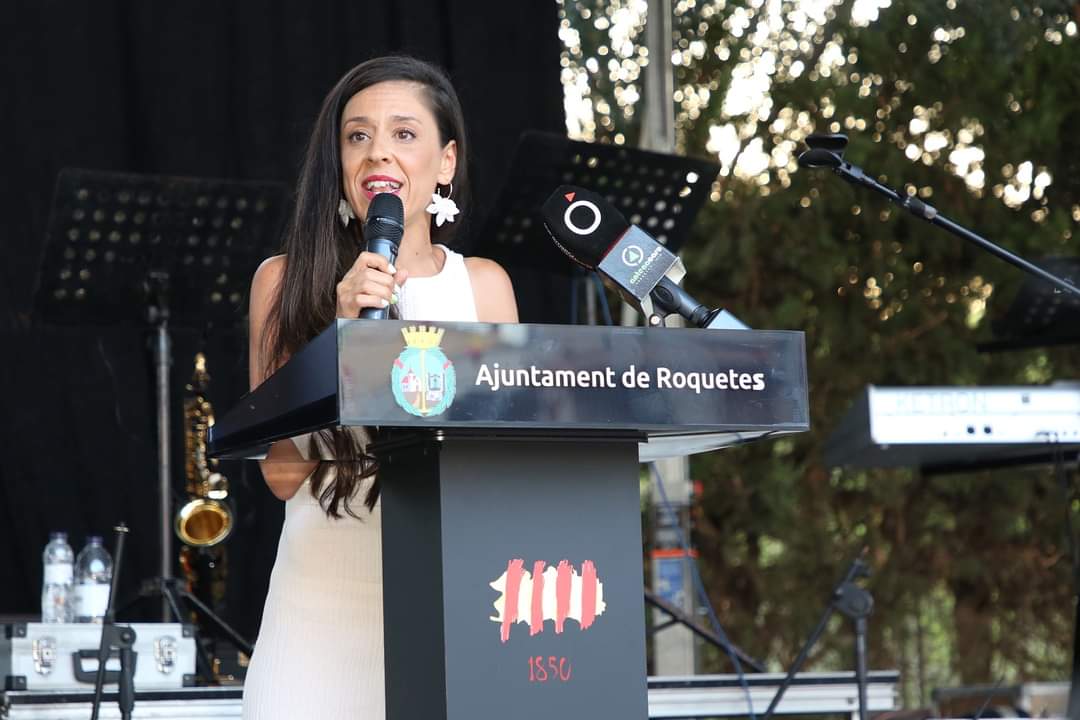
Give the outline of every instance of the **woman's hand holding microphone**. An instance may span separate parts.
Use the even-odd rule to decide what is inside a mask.
[[[385,308],[398,301],[397,293],[408,277],[408,271],[395,269],[386,257],[375,253],[365,251],[360,253],[353,265],[336,286],[337,304],[336,317],[341,318],[357,318],[363,308]]]

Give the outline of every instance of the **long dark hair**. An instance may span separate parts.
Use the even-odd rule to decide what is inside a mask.
[[[362,244],[362,222],[354,222],[347,228],[342,225],[336,211],[343,194],[340,144],[341,118],[345,105],[358,91],[388,81],[414,82],[423,87],[423,97],[437,121],[441,146],[455,140],[458,160],[452,183],[455,200],[463,209],[468,195],[466,163],[467,153],[463,114],[455,91],[444,71],[426,62],[408,56],[387,56],[366,61],[346,73],[326,96],[314,125],[299,177],[294,211],[282,244],[287,260],[280,288],[270,308],[262,338],[267,371],[277,367],[283,359],[300,349],[336,319],[336,286],[354,262]],[[333,450],[333,462],[321,462],[311,479],[311,490],[329,516],[339,518],[345,513],[358,518],[350,504],[361,480],[377,473],[377,462],[351,434],[343,429],[321,430],[319,440]],[[432,240],[445,244],[452,242],[453,225],[447,223],[440,227],[432,226]],[[379,489],[376,477],[363,502],[371,510],[377,501]],[[326,484],[331,466],[337,471],[333,482]],[[313,436],[312,449],[318,444]]]

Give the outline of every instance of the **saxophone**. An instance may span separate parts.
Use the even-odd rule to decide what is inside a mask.
[[[205,395],[210,378],[206,368],[205,355],[200,352],[195,355],[195,367],[191,382],[186,388],[184,407],[185,422],[186,490],[190,499],[179,511],[175,519],[175,532],[184,545],[194,548],[211,548],[224,541],[232,531],[234,524],[233,512],[225,502],[228,496],[228,481],[224,475],[216,471],[218,459],[207,459],[207,444],[208,430],[214,423],[213,407]]]
[[[208,429],[214,424],[213,408],[206,395],[210,379],[204,353],[196,353],[194,371],[190,384],[186,385],[184,404],[186,490],[190,500],[179,510],[175,519],[175,532],[184,545],[180,550],[179,562],[189,591],[209,609],[211,619],[224,608],[228,567],[228,552],[223,544],[235,526],[233,513],[227,502],[229,487],[227,478],[217,470],[218,460],[207,458]],[[223,649],[201,633],[198,642],[204,643],[208,657],[212,657],[211,672],[217,683],[229,682],[232,678],[221,670]],[[207,630],[208,618],[192,608],[190,621],[203,631]]]

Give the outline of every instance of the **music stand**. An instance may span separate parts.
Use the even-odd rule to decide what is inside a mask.
[[[34,295],[34,315],[44,324],[153,327],[158,431],[158,490],[159,576],[166,581],[173,577],[169,370],[172,358],[170,327],[204,330],[233,328],[244,316],[243,305],[254,269],[277,243],[285,205],[285,187],[272,183],[130,174],[66,168],[58,174]],[[169,604],[162,600],[163,621],[169,619]]]
[[[1011,351],[1063,345],[1080,345],[1080,298],[1060,291],[1044,280],[1033,277],[1027,277],[1002,318],[992,324],[993,334],[1004,339],[977,344],[978,352]],[[1075,602],[1069,699],[1067,705],[1067,717],[1080,717],[1080,599]],[[1056,446],[1056,441],[1046,452],[1030,458],[1021,458],[1017,464],[1027,464],[1039,461],[1052,460],[1066,507],[1071,501],[1071,486],[1065,465],[1067,460],[1065,451]],[[1051,257],[1039,260],[1039,266],[1075,285],[1080,278],[1080,257]],[[1080,551],[1077,547],[1073,528],[1066,512],[1066,522],[1073,575],[1072,579],[1074,596],[1080,598]]]
[[[519,301],[536,300],[544,311],[564,298],[552,294],[552,279],[586,282],[585,293],[593,293],[583,272],[556,248],[542,221],[540,206],[560,184],[573,184],[601,193],[632,223],[636,224],[676,254],[684,243],[721,167],[706,160],[652,152],[619,145],[589,143],[570,140],[559,134],[527,130],[520,139],[499,196],[472,249],[477,254],[494,259],[508,269],[516,285],[528,288],[523,294],[519,288]],[[522,308],[522,318],[528,322],[529,307]]]
[[[978,344],[977,349],[981,352],[988,352],[1027,349],[1060,345],[1075,345],[1080,343],[1080,298],[1061,292],[1045,281],[1032,277],[1027,277],[1003,317],[992,325],[994,335],[1003,339]],[[1080,280],[1080,257],[1052,257],[1039,260],[1038,265],[1074,284]]]

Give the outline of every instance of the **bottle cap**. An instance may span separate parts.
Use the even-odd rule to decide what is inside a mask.
[[[49,534],[50,540],[67,540],[67,532],[54,531]]]
[[[98,535],[91,535],[87,537],[87,544],[102,544],[103,540],[102,536]]]

